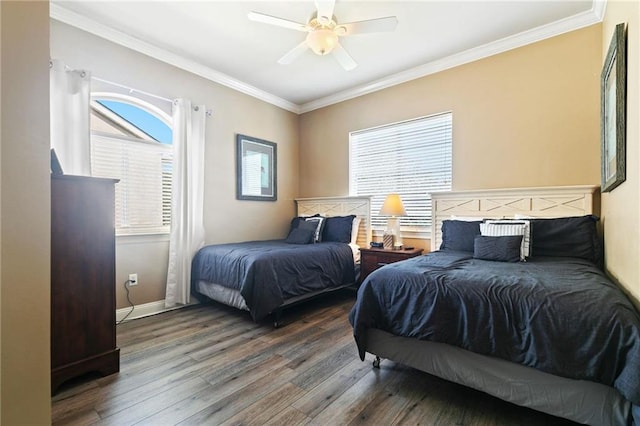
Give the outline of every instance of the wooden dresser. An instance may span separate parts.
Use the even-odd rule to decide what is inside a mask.
[[[65,380],[90,372],[97,372],[103,375],[119,372],[119,350],[116,345],[115,316],[115,239],[114,216],[114,185],[118,180],[65,175],[57,176],[52,175],[51,190],[51,377],[52,394]]]

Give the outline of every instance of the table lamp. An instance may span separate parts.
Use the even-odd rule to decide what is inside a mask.
[[[401,249],[403,245],[400,233],[400,225],[398,216],[406,216],[406,212],[399,194],[389,194],[386,198],[378,215],[385,216],[389,216],[387,220],[387,226],[383,238],[383,245],[384,249]]]

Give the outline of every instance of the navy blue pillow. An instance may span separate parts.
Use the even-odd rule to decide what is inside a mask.
[[[597,232],[596,224],[599,218],[592,215],[585,216],[545,219],[530,219],[532,244],[531,248],[533,257],[542,256],[576,257],[588,260],[602,268],[603,264],[602,247]]]
[[[474,240],[477,235],[480,235],[480,224],[483,221],[470,221],[444,220],[442,224],[442,242],[439,250],[449,250],[469,252],[474,252]]]
[[[297,228],[300,222],[304,222],[307,217],[316,217],[321,216],[318,214],[316,214],[312,216],[301,216],[295,217],[291,220],[290,227],[290,231],[294,229],[295,228]]]
[[[507,262],[518,262],[521,260],[520,253],[521,245],[523,236],[483,236],[479,235],[474,238],[474,258],[485,260]]]
[[[317,225],[313,222],[308,222],[303,219],[297,223],[296,227],[292,228],[286,240],[287,243],[296,244],[309,244],[313,242]]]
[[[347,216],[338,216],[326,217],[322,237],[322,241],[349,243],[351,242],[351,236],[353,221],[356,215],[351,215]]]

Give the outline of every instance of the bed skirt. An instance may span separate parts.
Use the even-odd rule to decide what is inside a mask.
[[[584,424],[610,426],[631,425],[640,426],[640,407],[632,404],[624,398],[613,388],[593,382],[560,377],[504,360],[481,355],[450,345],[398,336],[376,329],[368,329],[367,334],[367,352],[420,370],[441,378],[473,388],[512,403]]]

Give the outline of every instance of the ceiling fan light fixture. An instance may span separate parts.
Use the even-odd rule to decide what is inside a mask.
[[[309,47],[318,55],[325,55],[331,52],[338,43],[338,37],[334,31],[328,28],[318,28],[308,33],[306,40]]]

